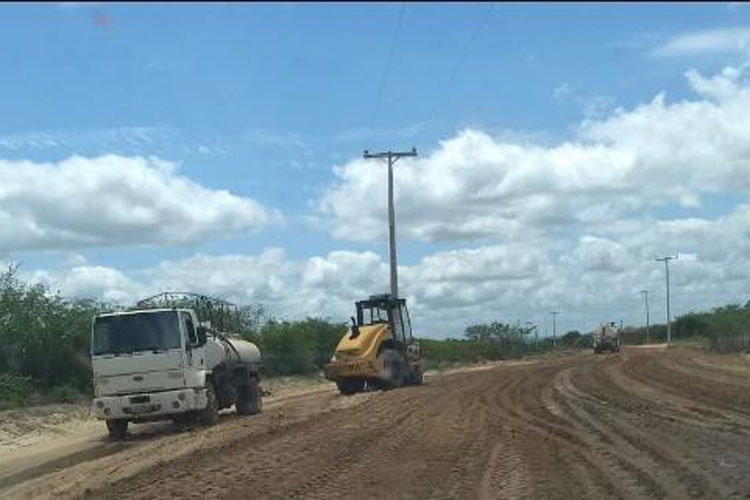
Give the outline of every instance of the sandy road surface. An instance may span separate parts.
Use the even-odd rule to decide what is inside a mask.
[[[158,497],[285,498],[626,498],[750,498],[750,358],[717,357],[686,349],[628,349],[624,355],[578,355],[502,365],[493,369],[459,373],[429,379],[423,387],[343,397],[328,389],[294,396],[269,404],[261,416],[242,418],[226,416],[218,427],[156,437],[135,438],[114,452],[5,489],[0,496],[21,497],[78,496],[130,498]]]

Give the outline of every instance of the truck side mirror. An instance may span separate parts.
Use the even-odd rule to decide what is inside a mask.
[[[205,345],[207,341],[207,331],[205,326],[201,325],[197,327],[196,331],[198,339],[198,345],[201,346]]]

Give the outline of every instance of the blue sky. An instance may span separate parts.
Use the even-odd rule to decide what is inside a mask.
[[[225,4],[19,4],[2,6],[3,28],[0,33],[0,160],[57,164],[73,156],[155,157],[175,164],[178,174],[208,190],[225,190],[283,214],[283,220],[249,231],[229,230],[179,243],[133,239],[92,244],[52,243],[29,248],[7,244],[1,258],[21,262],[29,272],[65,274],[77,265],[113,269],[130,277],[165,260],[177,262],[195,255],[260,255],[266,248],[283,248],[285,259],[298,263],[336,251],[373,252],[386,259],[384,239],[333,236],[331,214],[319,211],[319,202],[338,185],[347,187],[333,167],[345,168],[366,149],[417,147],[427,158],[465,129],[480,131],[500,142],[550,147],[578,139],[583,119],[606,120],[620,107],[627,111],[648,103],[663,91],[669,104],[698,98],[685,74],[691,68],[707,78],[746,61],[746,53],[720,44],[679,49],[680,38],[707,32],[745,40],[737,31],[750,23],[750,9],[736,4],[400,4]],[[405,229],[399,244],[401,265],[418,267],[424,258],[449,251],[509,243],[502,235],[421,238]],[[700,193],[701,205],[668,202],[649,208],[651,220],[701,217],[713,220],[733,212],[746,197],[745,192],[721,189]],[[519,305],[500,302],[501,319],[531,313]],[[572,249],[581,241],[561,238],[549,248]],[[569,232],[577,237],[596,232],[581,224]],[[562,316],[562,327],[586,327],[582,315],[568,324]],[[104,294],[104,290],[70,287],[71,293]],[[336,317],[344,305],[328,306],[320,312]],[[392,43],[393,53],[378,101],[379,90]],[[291,314],[287,303],[276,310],[280,314]],[[559,262],[552,250],[547,259]],[[450,327],[461,331],[461,320]]]

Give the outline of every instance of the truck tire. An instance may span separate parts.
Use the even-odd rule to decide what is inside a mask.
[[[254,415],[260,413],[262,409],[262,396],[257,378],[253,377],[250,380],[249,384],[238,387],[238,398],[236,404],[235,403],[237,415]]]
[[[414,371],[409,373],[409,378],[408,376],[409,384],[409,385],[418,386],[418,385],[422,385],[423,381],[423,373],[418,371]]]
[[[402,355],[395,350],[390,348],[383,349],[382,356],[385,373],[385,389],[391,389],[404,386],[406,382],[407,372],[406,363]]]
[[[335,382],[341,394],[348,395],[354,394],[360,392],[364,390],[365,382],[364,380],[356,379],[349,379]]]
[[[198,412],[198,421],[201,425],[208,426],[215,425],[218,421],[218,402],[215,390],[212,383],[209,382],[206,389],[207,406]]]
[[[106,423],[111,440],[112,439],[118,441],[124,440],[126,436],[127,432],[128,425],[128,421],[123,419],[107,419]]]

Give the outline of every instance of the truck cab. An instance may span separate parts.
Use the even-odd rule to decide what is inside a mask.
[[[91,349],[94,389],[93,410],[98,419],[105,420],[111,436],[116,439],[124,439],[128,423],[168,419],[178,421],[194,417],[206,425],[217,422],[219,408],[237,403],[238,413],[243,402],[240,394],[255,399],[255,405],[247,413],[259,412],[260,392],[258,388],[260,355],[256,347],[241,346],[250,353],[242,357],[234,344],[243,341],[229,340],[225,343],[217,338],[220,334],[213,332],[210,339],[208,326],[200,323],[194,309],[164,308],[111,313],[96,316],[93,321]],[[227,343],[238,353],[235,357],[230,352]]]

